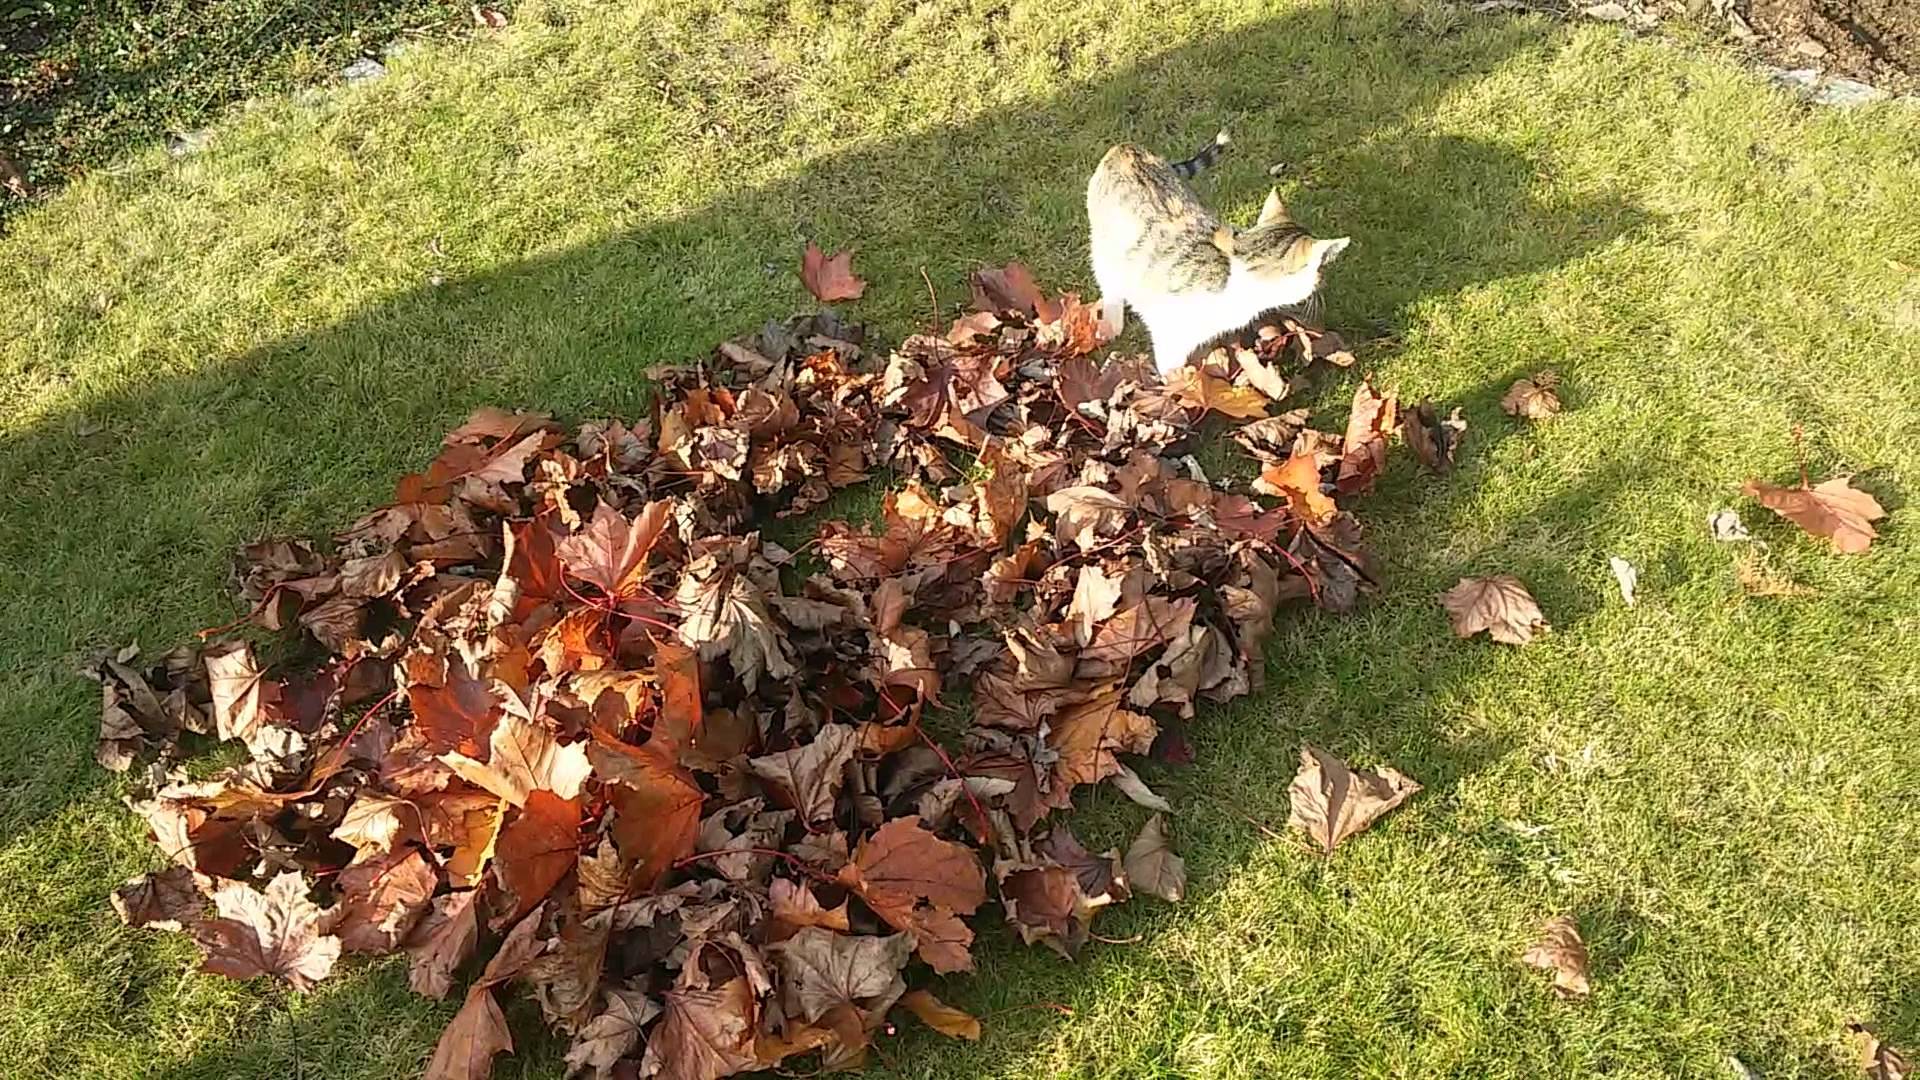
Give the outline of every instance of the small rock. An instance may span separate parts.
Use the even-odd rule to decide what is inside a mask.
[[[376,79],[384,76],[387,72],[386,67],[378,60],[368,57],[362,57],[342,69],[340,73],[342,78],[349,83],[354,83]]]
[[[211,142],[212,134],[207,128],[194,131],[182,133],[169,133],[166,145],[167,152],[174,157],[180,158],[201,152]]]
[[[1729,1054],[1727,1061],[1731,1074],[1738,1080],[1761,1080],[1761,1076],[1736,1056]]]
[[[1735,510],[1723,509],[1711,513],[1707,520],[1712,538],[1720,542],[1741,542],[1751,540],[1751,535]]]
[[[1726,15],[1729,34],[1738,40],[1750,42],[1756,40],[1758,36],[1743,16],[1738,11],[1727,11]]]
[[[1802,36],[1792,47],[1792,52],[1813,59],[1818,60],[1827,56],[1829,51],[1822,43],[1810,37]]]
[[[1886,91],[1855,80],[1843,78],[1828,79],[1813,95],[1815,104],[1844,107],[1855,106],[1885,99],[1889,96]]]
[[[1509,12],[1525,13],[1531,9],[1521,0],[1481,0],[1472,6],[1472,11],[1476,13]]]
[[[1601,21],[1612,22],[1626,22],[1632,17],[1627,8],[1622,4],[1613,0],[1607,2],[1591,5],[1581,10],[1586,17]]]

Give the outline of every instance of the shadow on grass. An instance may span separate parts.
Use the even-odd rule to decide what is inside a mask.
[[[1552,204],[1533,194],[1537,165],[1509,147],[1418,131],[1418,122],[1442,93],[1543,42],[1544,26],[1505,22],[1492,41],[1408,28],[1365,43],[1407,74],[1355,99],[1325,100],[1320,89],[1354,43],[1338,10],[1315,10],[1188,46],[1041,103],[815,161],[802,174],[585,247],[397,295],[329,328],[89,403],[85,416],[55,416],[0,446],[9,546],[19,522],[35,522],[35,568],[10,600],[44,645],[14,659],[0,737],[13,750],[0,772],[0,843],[70,801],[108,788],[90,760],[96,700],[85,683],[65,680],[70,655],[167,622],[159,597],[177,581],[214,593],[233,545],[269,528],[329,532],[381,499],[393,476],[427,458],[440,433],[482,403],[531,407],[573,416],[639,411],[647,365],[692,354],[787,311],[767,301],[769,274],[788,274],[798,216],[813,235],[855,237],[868,274],[918,282],[914,260],[945,284],[979,263],[1029,257],[1042,281],[1065,288],[1087,279],[1082,266],[1028,255],[1019,236],[1084,228],[1078,209],[1085,177],[1105,144],[1127,138],[1176,151],[1234,115],[1236,144],[1262,159],[1225,168],[1213,193],[1219,201],[1250,206],[1264,189],[1267,160],[1293,160],[1310,182],[1295,211],[1358,239],[1331,282],[1334,323],[1382,320],[1398,332],[1424,303],[1491,280],[1549,271],[1643,225],[1645,214],[1620,200]],[[1422,779],[1435,802],[1507,747],[1482,738],[1444,736],[1418,702],[1481,677],[1494,652],[1486,648],[1432,649],[1416,664],[1378,664],[1378,652],[1451,644],[1435,616],[1376,620],[1378,639],[1341,656],[1339,621],[1307,615],[1282,634],[1267,692],[1231,711],[1257,718],[1227,751],[1203,715],[1193,735],[1202,757],[1172,787],[1206,790],[1249,759],[1284,787],[1302,738],[1369,760],[1390,759]],[[326,1076],[376,1070],[382,1005],[400,986],[391,970],[352,979],[324,995],[341,1005],[301,1036],[309,1074],[323,1045]],[[159,1077],[287,1076],[293,1040],[266,1036],[211,1045]],[[1042,961],[1012,957],[1004,935],[989,929],[979,992],[998,999],[1025,995]],[[142,582],[99,582],[117,593],[114,619],[75,618],[57,590],[127,565],[141,567]],[[1555,612],[1579,618],[1582,590],[1547,565],[1520,568]],[[1046,1012],[1026,1012],[976,1054],[1009,1061],[1048,1024]],[[1215,869],[1245,861],[1259,834],[1225,829],[1191,857]],[[1545,515],[1621,498],[1628,475],[1602,469]],[[501,1072],[552,1070],[554,1044],[531,1022],[515,1024],[532,1053]],[[1459,485],[1426,485],[1424,521],[1466,512]],[[1340,694],[1338,714],[1291,720],[1290,701],[1318,692]],[[1274,67],[1273,43],[1306,39],[1319,50],[1308,64]],[[1484,385],[1465,401],[1476,416],[1494,416],[1503,385]],[[1480,454],[1512,427],[1480,423],[1466,452]],[[1006,232],[1006,245],[976,252],[948,239]],[[1176,95],[1188,117],[1173,129],[1150,103]],[[1308,686],[1287,652],[1318,653]],[[149,992],[139,969],[120,975],[135,1000]],[[1112,950],[1090,965],[1144,964]],[[1064,970],[1043,980],[1065,989],[1083,974]],[[49,461],[75,462],[58,478],[38,471]]]

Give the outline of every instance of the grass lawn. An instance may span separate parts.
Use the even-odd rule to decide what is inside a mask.
[[[43,191],[88,170],[110,166],[120,155],[149,141],[201,128],[228,104],[298,83],[322,80],[360,56],[374,54],[399,39],[430,33],[440,35],[474,26],[470,5],[456,0],[336,0],[317,4],[301,0],[8,0],[0,5],[0,149]],[[18,201],[0,198],[0,216],[18,209]]]
[[[988,1019],[982,1043],[957,1046],[905,1029],[874,1074],[922,1077],[1727,1077],[1731,1053],[1768,1078],[1858,1076],[1843,1025],[1867,1020],[1897,1045],[1920,1047],[1920,557],[1910,502],[1920,469],[1920,109],[1814,112],[1718,58],[1604,27],[1472,15],[1438,2],[1090,4],[1051,0],[706,3],[524,3],[504,35],[409,53],[384,81],[246,111],[202,154],[177,163],[153,147],[12,219],[0,250],[0,906],[0,1072],[22,1077],[363,1078],[412,1076],[454,1006],[410,997],[399,963],[357,964],[304,999],[194,973],[184,940],[121,929],[106,893],[160,858],[91,757],[98,693],[73,674],[82,651],[135,638],[158,649],[236,614],[223,577],[233,547],[266,532],[328,533],[374,505],[476,404],[528,405],[573,417],[639,409],[645,369],[805,306],[793,267],[804,238],[855,246],[871,287],[853,311],[896,338],[929,318],[921,267],[951,303],[968,268],[1022,258],[1049,284],[1085,288],[1083,180],[1107,144],[1124,138],[1183,153],[1230,120],[1237,152],[1204,186],[1228,212],[1250,220],[1279,160],[1296,217],[1356,243],[1331,274],[1330,321],[1381,339],[1310,394],[1334,426],[1363,370],[1417,398],[1462,405],[1472,426],[1455,476],[1417,476],[1405,452],[1360,511],[1390,587],[1354,616],[1294,615],[1275,636],[1266,691],[1202,722],[1196,765],[1144,771],[1181,808],[1174,825],[1194,878],[1183,906],[1139,900],[1096,927],[1111,938],[1071,966],[989,928],[980,974],[938,992]],[[1249,823],[1285,824],[1287,782],[1302,740],[1413,774],[1427,790],[1328,862]],[[1736,495],[1742,479],[1795,476],[1794,424],[1816,477],[1850,470],[1893,511],[1871,552],[1842,558]],[[1525,650],[1453,640],[1434,596],[1466,573],[1521,574],[1556,628]],[[1594,953],[1594,997],[1562,1003],[1514,960],[1540,920],[1575,914]],[[1564,376],[1565,416],[1526,427],[1496,406],[1510,381],[1543,367]],[[497,1076],[558,1076],[558,1051],[524,1003],[514,1014],[523,1049]],[[1118,839],[1141,815],[1103,790],[1088,811],[1094,840]],[[1766,546],[1716,545],[1703,518],[1735,504]],[[1639,606],[1621,604],[1606,566],[1613,554],[1641,568]]]

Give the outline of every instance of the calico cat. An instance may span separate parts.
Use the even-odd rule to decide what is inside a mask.
[[[1303,304],[1316,293],[1323,269],[1350,243],[1348,238],[1317,240],[1291,220],[1275,188],[1269,193],[1255,226],[1241,230],[1219,223],[1185,181],[1213,163],[1230,143],[1225,131],[1192,159],[1172,163],[1135,145],[1117,145],[1107,152],[1089,182],[1087,198],[1093,271],[1102,297],[1101,319],[1106,330],[1117,335],[1124,324],[1124,307],[1131,306],[1150,332],[1158,369],[1165,374],[1186,363],[1198,347],[1241,329],[1266,311]]]

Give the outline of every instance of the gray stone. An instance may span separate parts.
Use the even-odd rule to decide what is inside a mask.
[[[376,79],[384,76],[387,72],[386,67],[378,60],[368,57],[363,57],[344,68],[340,74],[349,84]]]
[[[212,132],[205,129],[182,133],[168,133],[166,148],[169,154],[177,158],[185,157],[201,152],[212,141]]]

